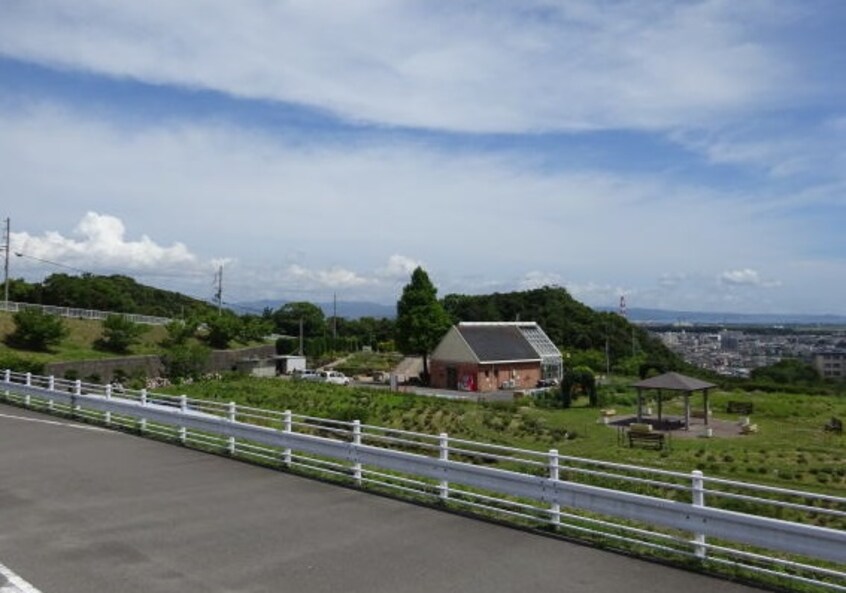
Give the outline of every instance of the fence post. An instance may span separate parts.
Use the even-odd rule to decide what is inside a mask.
[[[82,381],[78,379],[74,382],[73,394],[72,392],[70,411],[71,417],[73,417],[75,413],[80,407],[78,403],[77,397],[82,394]]]
[[[105,399],[110,400],[112,396],[112,385],[108,383],[105,387]],[[104,415],[105,424],[108,426],[111,424],[111,411],[106,411]]]
[[[559,478],[559,453],[557,449],[549,449],[549,476],[550,480],[558,482]],[[552,503],[550,507],[551,522],[553,526],[558,527],[560,524],[560,505],[557,503]]]
[[[692,472],[692,504],[696,507],[705,507],[704,486],[703,473],[697,469]],[[697,559],[703,560],[706,558],[705,535],[700,533],[695,533],[693,538],[694,548],[694,554]]]
[[[55,377],[51,375],[49,379],[48,386],[50,391],[55,391]],[[52,412],[54,408],[54,401],[51,397],[48,401],[47,406],[49,411]],[[27,395],[27,406],[30,402],[31,401]]]
[[[184,393],[180,397],[180,413],[184,415],[187,410],[187,397]],[[183,424],[179,429],[179,439],[182,444],[185,444],[187,440],[187,429]]]
[[[444,462],[449,460],[449,439],[447,433],[440,433],[439,438],[439,459]],[[439,497],[442,501],[446,501],[449,496],[449,483],[447,479],[441,479],[439,486]],[[446,476],[447,470],[445,466],[442,471]]]
[[[5,369],[4,374],[4,382],[8,385],[11,381],[11,370],[9,369]],[[4,391],[4,395],[7,399],[8,398],[10,394],[10,390],[6,389]]]
[[[229,402],[228,409],[228,421],[232,423],[236,422],[237,408],[235,402]],[[236,449],[236,441],[234,436],[230,436],[228,440],[228,447],[227,447],[229,455],[235,455]]]
[[[147,401],[148,393],[146,388],[142,388],[140,392],[140,402],[142,407],[145,407],[147,405]],[[146,417],[141,417],[139,425],[139,430],[142,434],[146,431],[147,425],[147,421]]]
[[[357,446],[361,445],[361,425],[360,420],[353,420],[353,445],[357,447]],[[353,465],[353,471],[356,485],[360,487],[362,479],[362,465],[357,460]],[[355,454],[355,458],[358,459],[358,452],[356,447]]]
[[[25,376],[25,385],[28,387],[32,385],[32,374],[31,372],[27,372]]]
[[[290,434],[292,431],[292,414],[291,410],[285,410],[283,416],[283,432]],[[286,447],[283,452],[283,459],[286,467],[290,468],[292,460],[292,451],[290,447]]]

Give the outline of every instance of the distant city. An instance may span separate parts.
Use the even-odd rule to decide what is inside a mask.
[[[796,358],[813,365],[823,378],[842,379],[846,374],[846,329],[817,330],[806,328],[760,328],[730,329],[680,327],[653,331],[672,350],[690,364],[728,376],[748,377],[753,369],[774,364],[786,358]]]

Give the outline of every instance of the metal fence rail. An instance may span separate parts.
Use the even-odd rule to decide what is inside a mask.
[[[124,318],[135,323],[150,325],[165,325],[171,322],[171,318],[144,315],[127,313],[113,312],[67,307],[15,302],[8,302],[0,300],[0,311],[15,313],[25,309],[37,309],[47,314],[74,319],[97,320],[103,321],[111,315],[119,315]]]
[[[340,477],[363,487],[387,488],[417,497],[432,498],[494,516],[545,525],[566,534],[660,555],[693,559],[703,567],[759,574],[782,586],[809,585],[827,590],[846,591],[846,498],[707,477],[700,472],[683,473],[560,455],[556,450],[540,452],[369,425],[265,410],[225,403],[123,389],[12,372],[6,370],[0,378],[0,387],[6,400],[32,407],[57,411],[191,445],[301,470]],[[827,526],[819,525],[822,516]]]

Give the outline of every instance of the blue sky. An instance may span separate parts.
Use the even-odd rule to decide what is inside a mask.
[[[0,215],[12,220],[12,249],[30,257],[12,258],[12,275],[34,279],[62,269],[34,258],[100,273],[120,273],[200,297],[211,297],[214,270],[224,265],[224,298],[231,302],[272,298],[395,301],[413,266],[424,265],[442,293],[482,293],[560,284],[591,306],[614,306],[624,294],[630,307],[747,312],[846,314],[846,35],[846,4],[835,0],[637,0],[537,0],[472,2],[265,0],[224,1],[0,0]]]

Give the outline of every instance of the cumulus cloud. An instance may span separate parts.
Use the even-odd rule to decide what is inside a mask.
[[[377,275],[390,279],[402,279],[409,278],[413,271],[418,267],[423,267],[422,262],[406,256],[395,254],[390,256],[386,265],[377,271]]]
[[[727,285],[738,286],[748,286],[770,288],[781,286],[781,281],[764,279],[757,270],[746,268],[740,269],[724,271],[719,277],[720,282]]]
[[[0,26],[0,52],[13,58],[147,82],[217,90],[239,97],[260,98],[312,106],[352,120],[404,126],[470,131],[521,131],[620,128],[661,129],[735,117],[762,103],[771,103],[797,87],[784,55],[768,45],[756,27],[792,22],[789,9],[771,1],[668,3],[664,0],[601,2],[586,0],[552,3],[542,0],[470,3],[451,2],[434,11],[425,0],[343,2],[332,0],[269,3],[262,0],[180,0],[150,0],[142,4],[101,0],[45,0],[6,3]]]
[[[26,232],[12,232],[10,238],[12,251],[19,254],[23,260],[21,264],[53,262],[60,266],[82,268],[93,271],[108,270],[123,272],[196,268],[199,263],[198,259],[183,243],[175,243],[170,246],[160,246],[145,234],[137,240],[127,240],[125,224],[116,217],[88,211],[73,231],[76,237],[66,237],[54,230],[35,237]]]
[[[0,108],[0,179],[6,194],[26,197],[14,204],[13,227],[24,228],[47,244],[50,233],[30,229],[62,228],[86,211],[108,212],[121,223],[101,221],[72,239],[56,234],[56,244],[81,243],[87,246],[40,254],[57,261],[61,253],[78,253],[72,265],[89,270],[94,253],[106,258],[128,253],[158,246],[159,259],[148,258],[150,270],[167,269],[167,262],[193,255],[200,268],[224,255],[236,259],[223,274],[229,302],[338,287],[362,297],[392,301],[408,270],[421,261],[443,293],[510,289],[567,278],[588,303],[616,304],[622,287],[639,286],[669,270],[690,270],[691,262],[714,285],[726,263],[741,253],[752,262],[769,262],[771,270],[804,246],[810,251],[831,245],[829,240],[792,217],[761,216],[754,202],[654,175],[565,168],[537,168],[532,161],[510,152],[464,153],[410,141],[369,142],[355,147],[286,141],[276,135],[209,122],[159,122],[138,128],[52,107],[31,105],[18,109]],[[842,301],[843,288],[838,276],[831,275],[831,307]],[[210,272],[193,294],[212,294]],[[127,238],[126,227],[148,232],[152,238]],[[93,248],[107,240],[118,236],[105,248]]]
[[[324,270],[314,270],[308,269],[299,265],[292,265],[287,268],[287,273],[293,280],[297,281],[299,286],[311,287],[344,288],[359,287],[371,283],[371,280],[361,276],[356,272],[338,267],[334,267]]]

